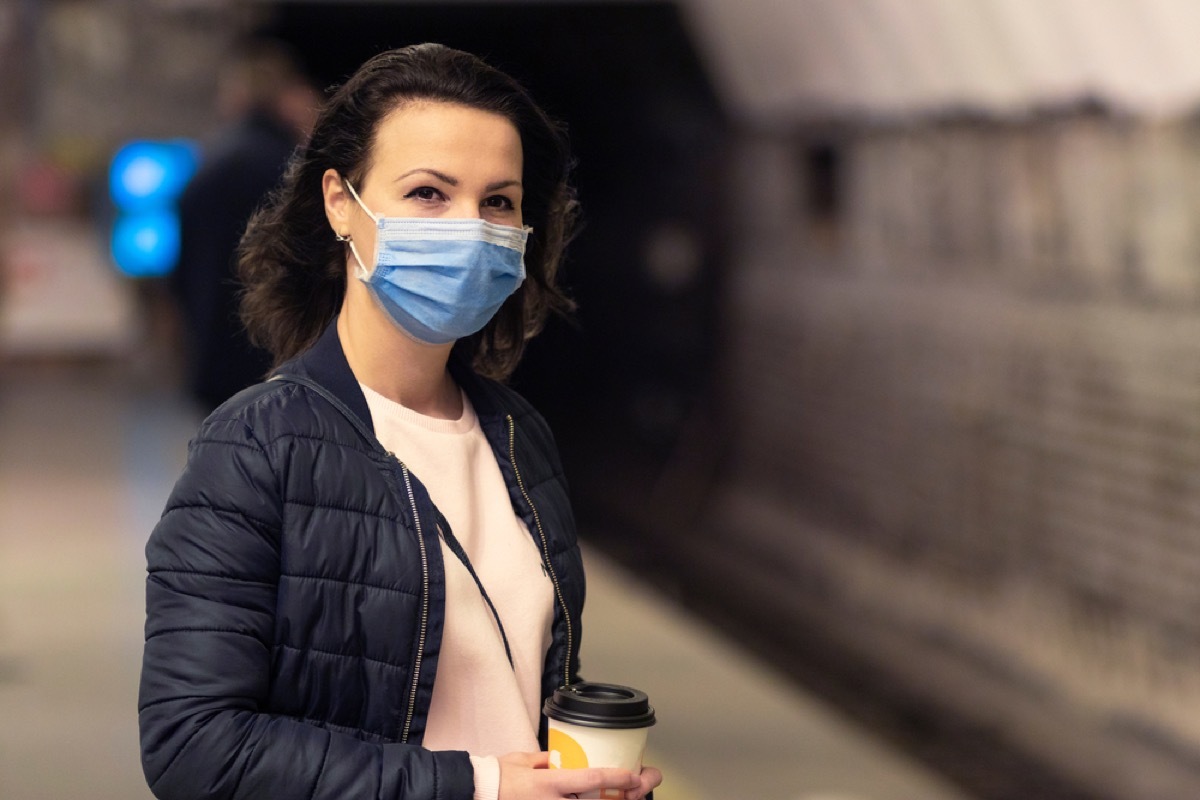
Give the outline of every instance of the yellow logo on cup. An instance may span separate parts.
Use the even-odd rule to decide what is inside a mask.
[[[554,768],[575,769],[580,769],[589,767],[587,756],[584,750],[576,740],[568,734],[552,727],[548,732],[548,748],[550,755],[550,767]]]
[[[590,765],[584,748],[570,735],[556,728],[549,728],[548,735],[549,767],[553,768],[574,769],[583,769]],[[596,793],[580,794],[580,798],[600,798],[600,800],[620,800],[625,796],[622,790],[603,789]]]

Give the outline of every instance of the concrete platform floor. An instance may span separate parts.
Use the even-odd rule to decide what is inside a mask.
[[[144,541],[183,462],[186,442],[200,418],[175,392],[119,370],[95,367],[6,369],[0,376],[0,800],[135,800],[152,797],[141,778],[137,743],[136,700],[143,622]],[[646,761],[661,766],[667,779],[656,796],[662,800],[970,800],[965,795],[743,653],[700,621],[635,581],[615,564],[588,548],[589,598],[584,624],[583,668],[588,678],[644,687],[659,713]]]

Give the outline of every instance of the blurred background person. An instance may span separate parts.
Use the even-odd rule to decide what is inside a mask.
[[[235,45],[218,77],[217,112],[228,123],[205,150],[200,168],[180,198],[181,250],[179,263],[169,283],[181,317],[186,389],[207,412],[238,391],[260,380],[271,365],[270,354],[251,344],[237,315],[237,300],[240,290],[233,268],[236,246],[251,214],[279,182],[294,148],[309,135],[322,97],[297,58],[283,43],[268,39],[247,39]]]

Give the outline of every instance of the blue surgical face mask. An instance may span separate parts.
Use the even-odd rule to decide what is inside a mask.
[[[350,247],[358,266],[358,276],[392,320],[403,331],[416,340],[430,344],[445,344],[481,331],[504,302],[523,282],[525,275],[523,256],[530,229],[500,225],[475,218],[391,218],[374,215],[362,202],[354,188],[347,182],[350,193],[377,226],[374,269],[369,272],[351,240]]]

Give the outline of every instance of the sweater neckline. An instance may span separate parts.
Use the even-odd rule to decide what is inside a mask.
[[[478,427],[476,414],[465,392],[459,387],[463,412],[459,418],[451,420],[424,415],[385,396],[360,382],[359,386],[373,415],[379,417],[376,426],[385,420],[416,426],[434,433],[459,435],[469,433]]]

